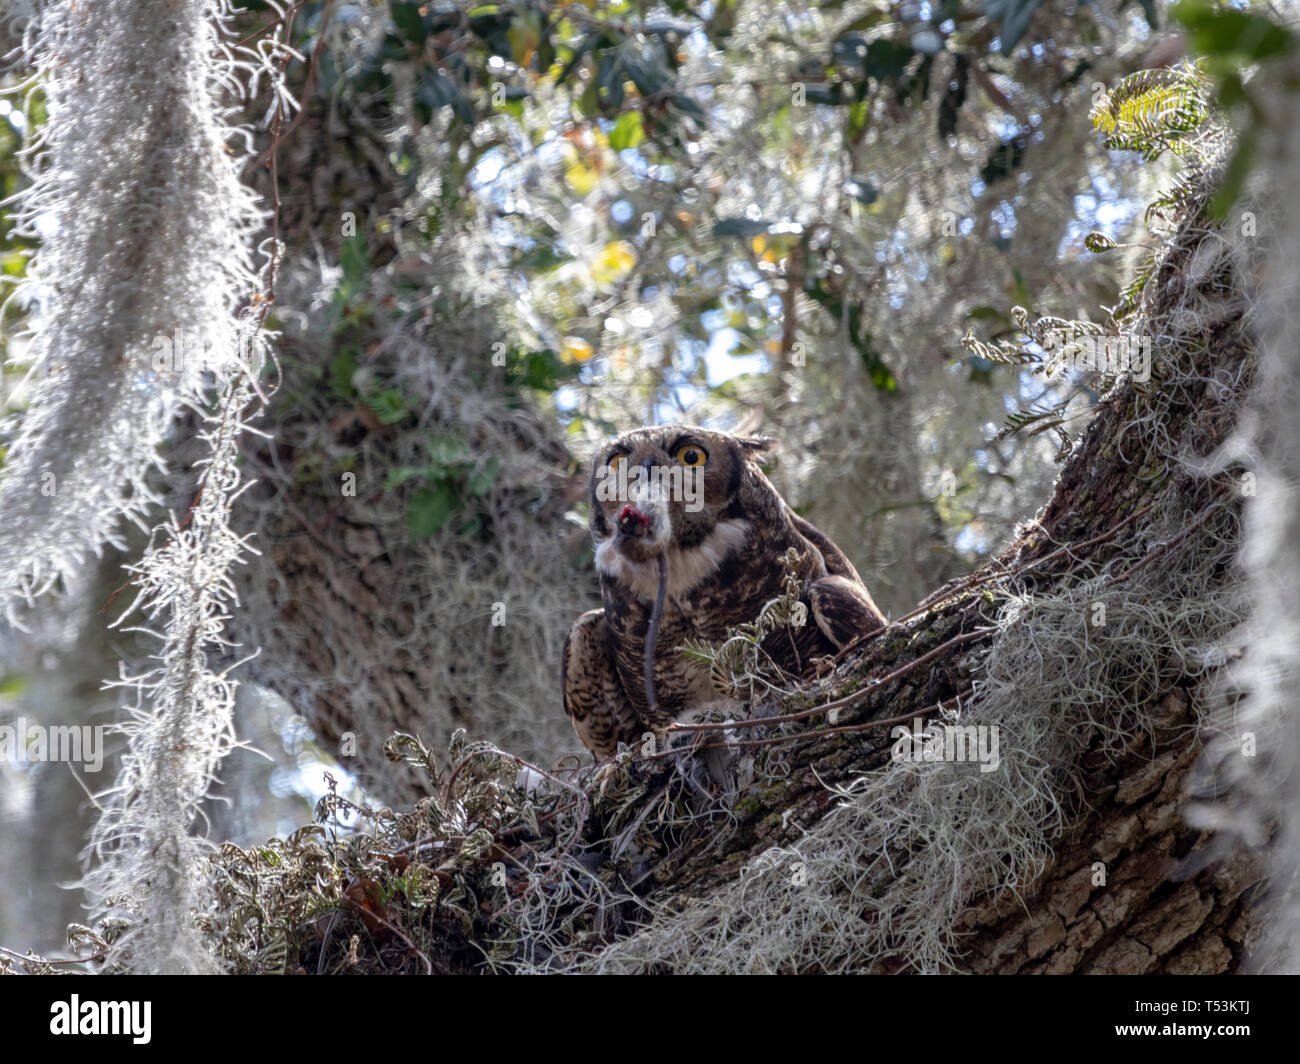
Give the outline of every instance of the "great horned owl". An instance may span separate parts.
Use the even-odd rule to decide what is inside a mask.
[[[828,537],[792,511],[760,469],[757,461],[776,441],[744,438],[691,426],[674,425],[636,429],[614,439],[594,455],[590,485],[590,523],[604,607],[581,615],[564,640],[561,675],[564,706],[585,746],[599,758],[615,754],[619,741],[633,743],[649,730],[661,729],[692,708],[717,700],[705,665],[685,658],[677,648],[688,642],[718,645],[730,628],[753,621],[767,602],[781,595],[789,569],[784,559],[792,546],[802,558],[795,571],[808,623],[771,633],[762,648],[781,669],[805,674],[812,659],[835,652],[856,637],[887,624],[852,564]],[[666,560],[666,592],[653,658],[654,705],[650,705],[644,672],[646,639],[660,583],[660,565]]]

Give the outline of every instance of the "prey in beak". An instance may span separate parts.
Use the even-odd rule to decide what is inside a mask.
[[[667,492],[661,478],[656,476],[656,467],[648,459],[642,466],[642,475],[637,479],[634,500],[621,507],[615,520],[615,548],[628,560],[635,563],[647,563],[666,551],[673,537],[672,523]]]
[[[640,510],[632,504],[624,505],[617,518],[616,525],[619,533],[625,537],[636,538],[644,536],[648,534],[651,519],[649,515]]]

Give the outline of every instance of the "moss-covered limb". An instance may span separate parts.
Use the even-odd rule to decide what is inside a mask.
[[[1102,760],[1085,776],[1078,817],[1057,849],[1053,866],[1019,893],[988,899],[966,913],[961,924],[966,964],[976,973],[1198,973],[1235,971],[1254,940],[1251,905],[1258,900],[1266,864],[1264,853],[1238,852],[1216,861],[1210,833],[1191,826],[1182,817],[1200,749],[1186,740],[1195,725],[1191,698],[1185,689],[1171,689],[1152,710],[1157,737],[1136,736],[1129,755],[1118,765]]]

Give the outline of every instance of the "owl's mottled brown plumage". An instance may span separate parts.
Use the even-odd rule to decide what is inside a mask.
[[[677,649],[687,642],[722,643],[729,628],[753,621],[766,603],[782,594],[786,553],[792,546],[804,557],[798,569],[800,599],[808,608],[809,624],[772,633],[763,647],[779,667],[793,674],[806,673],[813,658],[833,653],[855,638],[887,623],[850,561],[824,534],[791,510],[759,468],[758,460],[774,441],[743,438],[695,427],[675,425],[636,429],[613,440],[594,456],[590,488],[591,524],[604,607],[580,616],[566,638],[562,658],[563,701],[581,740],[598,758],[613,755],[619,742],[633,743],[646,731],[664,728],[685,711],[718,699],[703,665],[687,660]],[[657,497],[642,484],[639,494],[608,499],[610,462],[630,472],[697,468],[703,486],[697,498],[674,490]],[[658,555],[666,556],[668,588],[654,659],[655,706],[649,706],[643,674],[645,640],[658,586]]]

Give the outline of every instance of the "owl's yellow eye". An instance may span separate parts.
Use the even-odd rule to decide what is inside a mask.
[[[622,454],[614,454],[609,457],[606,464],[611,472],[616,472],[622,466],[626,459],[626,455]]]
[[[680,464],[687,467],[702,467],[707,463],[708,457],[706,452],[698,445],[688,444],[677,449],[674,456],[675,460]]]

